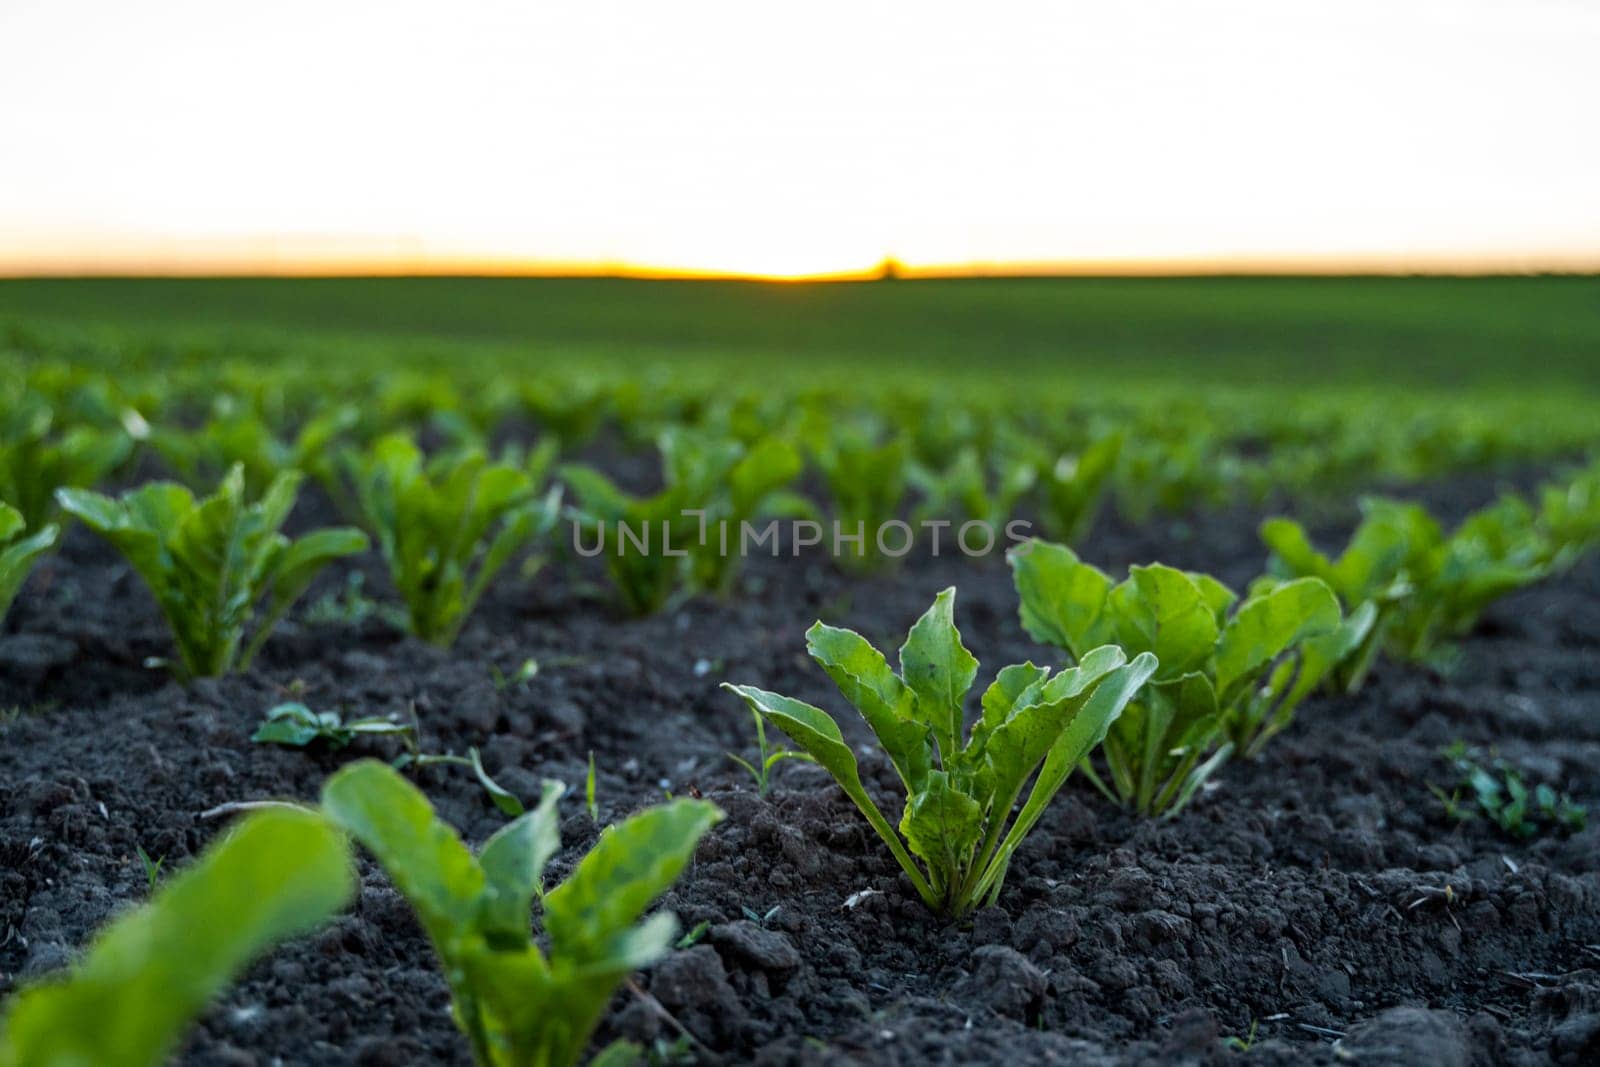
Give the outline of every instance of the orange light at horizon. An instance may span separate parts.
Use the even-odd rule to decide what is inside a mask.
[[[1600,267],[1600,138],[1577,136],[1600,108],[1600,9],[1552,0],[1343,0],[1286,6],[1267,0],[1121,5],[1001,1],[984,8],[820,0],[803,13],[721,0],[653,8],[607,0],[578,5],[355,0],[331,10],[317,0],[225,9],[196,0],[158,0],[134,7],[97,0],[17,1],[0,7],[0,92],[27,105],[0,109],[0,273],[609,273],[786,278],[869,277],[887,256],[920,273],[1230,270],[1522,270]]]

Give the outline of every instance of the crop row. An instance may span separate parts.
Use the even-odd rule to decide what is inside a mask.
[[[588,528],[624,606],[648,614],[689,593],[729,594],[743,556],[728,537],[744,538],[754,521],[777,514],[815,515],[812,505],[788,489],[802,468],[796,448],[770,437],[751,448],[682,432],[666,435],[666,487],[652,496],[629,495],[592,467],[570,464],[551,471],[551,456],[489,458],[478,448],[449,449],[429,459],[409,437],[388,435],[364,451],[345,449],[327,471],[329,495],[348,499],[358,526],[322,528],[292,539],[283,533],[304,476],[297,470],[275,471],[259,493],[252,493],[244,464],[235,462],[211,496],[199,497],[178,482],[153,481],[114,497],[74,486],[74,473],[94,473],[69,458],[104,454],[67,439],[33,450],[55,461],[1,467],[33,516],[0,499],[0,618],[31,568],[56,542],[58,513],[81,521],[111,543],[150,589],[172,632],[179,677],[212,676],[247,667],[278,622],[327,564],[377,544],[414,635],[442,645],[450,645],[489,584],[518,553],[544,540],[563,513],[563,493],[575,498],[564,514],[576,528]],[[1358,654],[1339,670],[1346,686],[1359,681],[1378,644],[1386,639],[1410,659],[1422,659],[1473,621],[1487,601],[1565,566],[1595,541],[1600,525],[1600,463],[1541,489],[1533,503],[1511,494],[1474,514],[1448,536],[1422,506],[1369,497],[1352,543],[1336,561],[1319,554],[1299,525],[1280,518],[1262,528],[1278,577],[1317,578],[1331,587],[1353,619],[1341,636]],[[884,483],[898,477],[868,463],[851,463],[840,477],[839,510],[858,531],[843,561],[861,566],[891,562],[870,530],[895,521],[897,501],[880,497]],[[1093,510],[1097,493],[1084,491],[1074,528]],[[67,479],[53,494],[35,492],[40,477]],[[835,454],[822,462],[831,473],[841,461]]]
[[[1151,564],[1116,582],[1063,545],[1031,540],[1009,553],[1024,630],[1067,656],[1066,670],[1014,663],[995,673],[969,729],[965,713],[979,667],[954,624],[955,589],[946,589],[908,632],[895,667],[859,633],[819,622],[807,634],[807,648],[876,737],[907,793],[898,823],[891,823],[864,786],[840,725],[822,709],[749,685],[728,685],[762,721],[776,727],[833,776],[898,862],[915,891],[933,911],[956,917],[1000,896],[1012,857],[1072,773],[1082,773],[1110,799],[1143,816],[1168,816],[1184,806],[1227,759],[1254,757],[1314,690],[1358,688],[1379,650],[1408,660],[1439,655],[1440,643],[1467,630],[1491,599],[1570,564],[1600,538],[1592,510],[1594,470],[1566,485],[1546,488],[1539,509],[1510,496],[1471,517],[1447,537],[1420,508],[1377,500],[1337,560],[1315,551],[1299,528],[1281,519],[1266,524],[1272,568],[1240,596],[1212,576]],[[575,1064],[611,994],[630,972],[662,956],[678,937],[671,915],[642,916],[683,870],[698,840],[722,815],[703,800],[672,800],[608,829],[560,887],[544,888],[543,868],[558,849],[558,784],[494,835],[475,856],[396,769],[365,759],[336,772],[315,809],[274,802],[249,816],[149,903],[106,929],[70,976],[32,985],[11,1000],[0,1046],[0,1064],[156,1063],[190,1020],[251,958],[335,913],[352,895],[348,840],[370,851],[411,904],[442,962],[458,1025],[481,1064]],[[164,538],[157,519],[180,510],[147,487],[121,503],[66,491],[66,503],[88,522],[126,536],[131,555],[191,570],[165,587],[175,606],[196,589],[196,562],[236,556],[271,589],[301,586],[301,563],[328,553],[329,531],[285,543],[271,521],[286,512],[293,480],[282,475],[259,503],[241,505],[242,475],[236,471],[215,498],[195,505]],[[621,1042],[602,1051],[595,1063],[636,1063],[640,1050]],[[530,913],[537,903],[542,940],[531,935]],[[152,522],[149,542],[130,515]]]

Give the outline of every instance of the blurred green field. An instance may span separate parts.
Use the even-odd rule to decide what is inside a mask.
[[[1495,278],[1212,278],[1122,279],[1006,278],[839,283],[498,278],[291,279],[28,279],[0,281],[0,329],[97,331],[120,346],[174,352],[188,345],[267,353],[363,343],[394,362],[415,356],[467,356],[651,366],[676,372],[737,375],[756,384],[774,374],[801,380],[824,371],[873,369],[891,374],[1028,381],[1114,383],[1131,379],[1183,385],[1395,387],[1563,392],[1600,388],[1600,277],[1499,277]]]

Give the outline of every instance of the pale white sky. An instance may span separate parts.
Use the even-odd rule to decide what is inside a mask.
[[[201,0],[0,0],[0,269],[286,267],[384,259],[407,268],[575,263],[786,273],[863,269],[888,254],[915,264],[1117,261],[1461,263],[1600,265],[1600,5],[1583,0],[1096,0],[1090,3],[805,2],[555,3],[291,0],[246,4]]]

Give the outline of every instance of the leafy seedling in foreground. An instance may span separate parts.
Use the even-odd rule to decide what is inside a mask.
[[[26,526],[21,512],[0,501],[0,621],[3,621],[12,603],[38,557],[47,552],[55,543],[58,531],[56,526],[50,525],[29,536],[20,537]]]
[[[413,731],[410,724],[398,723],[384,717],[365,717],[347,721],[337,712],[315,712],[302,703],[292,702],[278,705],[268,710],[263,721],[250,738],[254,743],[268,743],[303,748],[320,741],[335,749],[346,747],[359,735],[405,735]]]
[[[753,763],[732,752],[727,753],[727,757],[746,770],[753,778],[757,786],[759,796],[765,797],[769,794],[772,784],[772,773],[776,765],[786,760],[799,760],[807,762],[816,762],[810,754],[777,746],[769,746],[766,735],[764,718],[757,709],[751,708],[757,739],[757,760]]]
[[[280,532],[294,504],[302,477],[297,471],[278,474],[259,501],[246,502],[241,468],[235,465],[212,496],[199,501],[187,488],[170,482],[153,482],[114,499],[87,490],[63,489],[58,495],[63,507],[112,543],[151,589],[172,633],[179,655],[179,674],[186,678],[221,675],[248,666],[281,617],[330,561],[366,550],[367,536],[352,528],[322,528],[293,541]],[[253,622],[253,636],[245,640]]]
[[[405,604],[410,628],[418,637],[446,648],[451,645],[492,579],[521,547],[552,528],[558,513],[558,491],[540,495],[536,478],[514,464],[491,464],[481,450],[465,450],[426,459],[414,442],[397,434],[376,442],[369,453],[352,455],[351,462],[364,521],[375,534],[393,580]]]
[[[82,1067],[87,1064],[144,1067],[165,1062],[188,1023],[252,961],[279,942],[314,928],[344,906],[354,889],[349,850],[343,835],[318,814],[284,808],[250,815],[188,868],[168,879],[148,903],[104,929],[81,962],[63,977],[46,979],[19,992],[10,1000],[0,1034],[0,1067]]]
[[[650,905],[673,884],[689,860],[701,835],[723,817],[715,805],[684,799],[649,809],[607,830],[563,884],[544,893],[541,888],[545,864],[559,849],[558,783],[550,783],[537,807],[499,830],[475,857],[452,828],[438,819],[427,799],[387,765],[363,760],[341,770],[324,786],[323,807],[331,818],[374,855],[415,910],[440,959],[452,994],[453,1018],[468,1040],[475,1060],[485,1067],[565,1067],[578,1061],[613,992],[629,974],[666,954],[678,933],[675,918],[663,912],[639,922]],[[537,899],[549,951],[543,953],[530,934],[530,912]],[[624,1043],[601,1054],[622,1063],[639,1051]]]
[[[863,787],[855,756],[833,718],[814,706],[750,686],[723,685],[778,727],[830,772],[886,844],[928,907],[958,917],[999,895],[1012,855],[1076,766],[1087,756],[1156,668],[1156,657],[1146,654],[1130,662],[1120,648],[1108,645],[1086,654],[1077,667],[1056,674],[1030,663],[1005,667],[982,696],[982,715],[967,734],[963,704],[977,674],[978,662],[963,645],[953,621],[954,588],[944,590],[911,629],[900,651],[900,671],[892,670],[883,655],[858,633],[817,623],[807,633],[808,650],[872,729],[903,783],[908,797],[897,833]],[[1013,808],[1031,778],[1034,786],[1013,822]]]
[[[1144,816],[1178,812],[1235,749],[1250,755],[1291,721],[1294,710],[1329,664],[1304,652],[1307,640],[1335,632],[1341,620],[1335,595],[1318,578],[1288,582],[1246,600],[1229,615],[1238,597],[1214,578],[1159,565],[1131,567],[1128,579],[1118,585],[1064,546],[1034,540],[1009,552],[1023,628],[1035,639],[1064,650],[1079,663],[1093,650],[1113,640],[1132,652],[1151,652],[1161,663],[1151,682],[1113,725],[1103,747],[1110,787],[1091,768],[1091,777],[1107,795]]]

